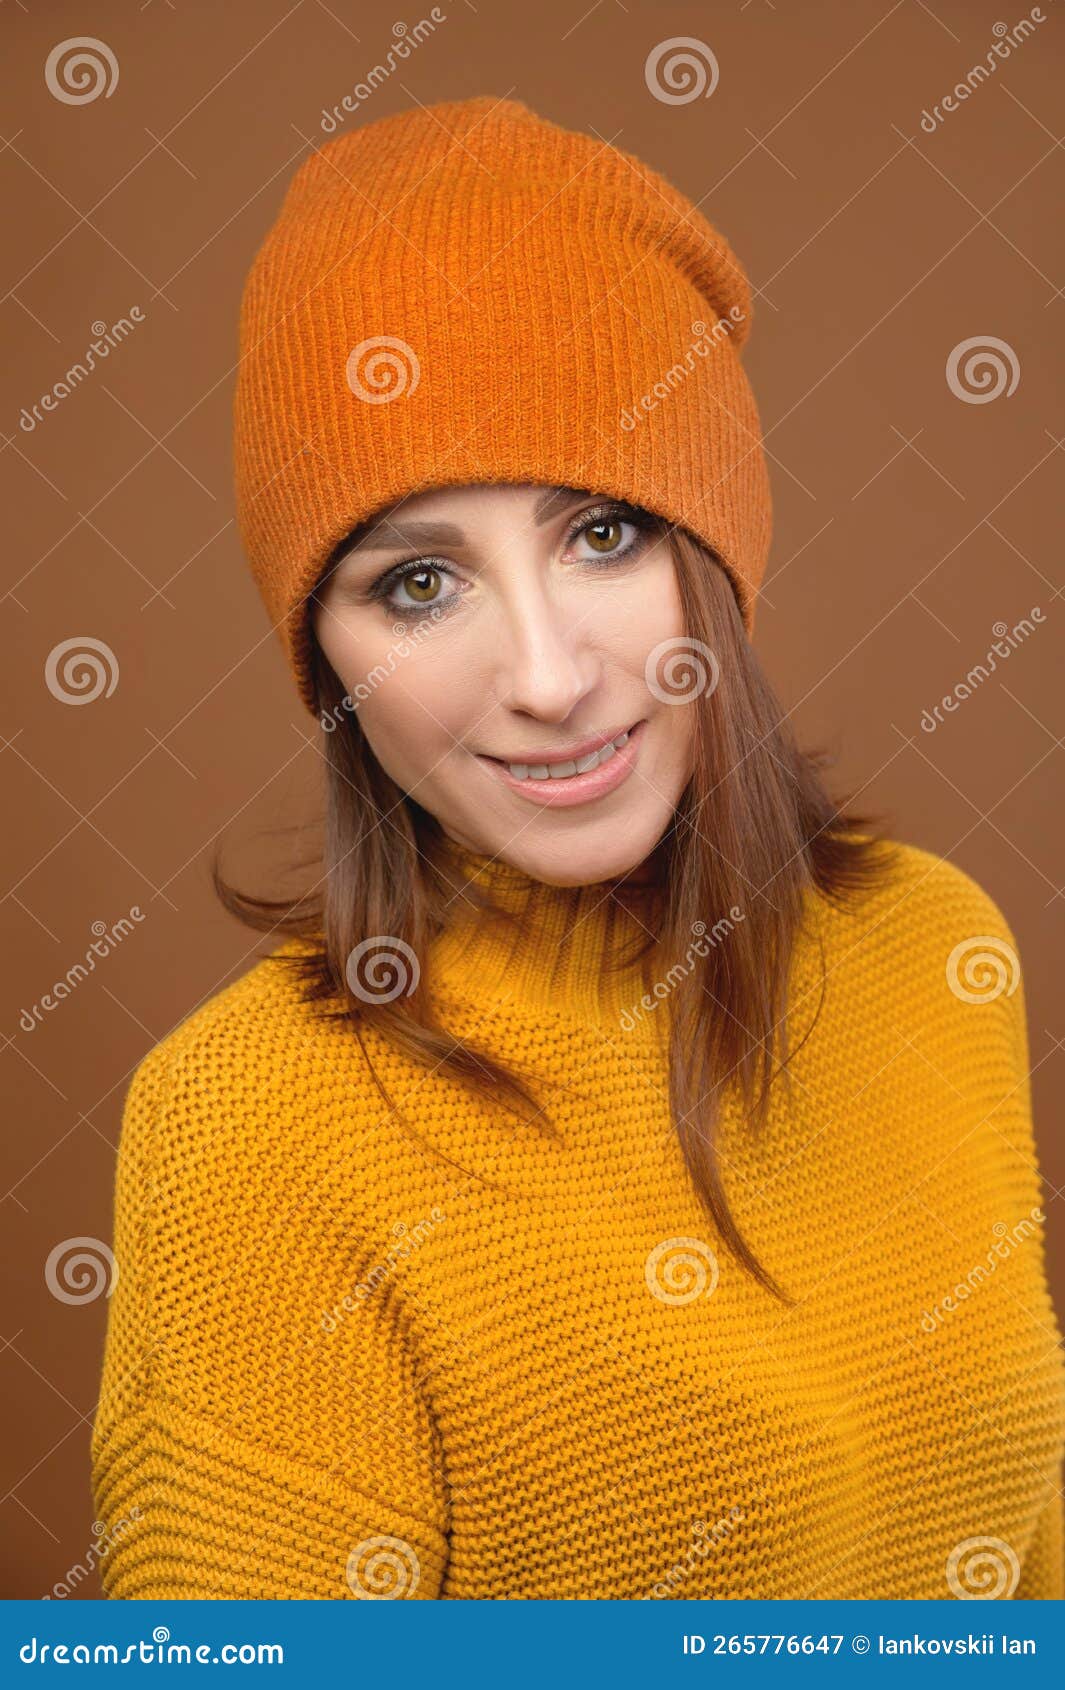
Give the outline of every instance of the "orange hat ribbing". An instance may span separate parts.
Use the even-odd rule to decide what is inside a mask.
[[[251,567],[308,709],[315,711],[306,602],[336,546],[360,523],[405,495],[443,485],[488,482],[559,484],[627,500],[685,528],[716,550],[733,584],[749,632],[770,539],[770,495],[757,408],[738,354],[752,321],[748,279],[728,244],[689,200],[634,155],[541,118],[521,102],[486,96],[406,110],[329,141],[300,166],[248,276],[241,305],[239,366],[234,405],[234,459],[237,517]]]

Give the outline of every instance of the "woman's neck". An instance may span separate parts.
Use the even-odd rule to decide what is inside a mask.
[[[627,875],[578,886],[555,887],[500,857],[477,852],[443,836],[438,854],[457,893],[449,901],[445,930],[437,940],[432,973],[443,990],[494,1003],[504,1012],[507,1004],[543,1006],[580,1019],[590,1017],[620,1030],[647,988],[639,959],[633,960],[634,947],[651,941],[657,932],[661,908],[660,865],[651,857]],[[500,918],[470,905],[459,890],[467,881],[504,914]],[[607,968],[611,955],[625,957],[618,971]]]
[[[647,886],[659,878],[661,871],[654,852],[621,877],[614,876],[587,883],[582,887],[556,886],[507,861],[502,853],[486,854],[460,844],[444,833],[440,835],[440,848],[446,860],[462,872],[473,875],[481,882],[495,889],[526,892],[539,887],[559,893],[600,888],[603,892],[623,882],[628,885]]]

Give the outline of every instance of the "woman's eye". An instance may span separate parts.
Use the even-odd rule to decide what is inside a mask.
[[[623,524],[619,521],[612,520],[595,523],[583,531],[584,536],[596,552],[606,552],[616,549],[620,544]]]
[[[407,566],[386,574],[370,592],[373,598],[382,600],[389,611],[401,615],[417,615],[420,610],[441,611],[463,597],[464,589],[457,586],[451,592],[442,590],[450,574],[449,570],[429,561],[414,560]],[[612,560],[630,559],[638,555],[648,535],[647,524],[621,515],[602,514],[572,531],[570,544],[584,540],[590,553],[577,556],[577,561]]]
[[[415,613],[422,608],[434,608],[454,595],[448,594],[441,597],[440,588],[444,580],[444,572],[430,564],[421,564],[397,577],[393,577],[391,584],[387,584],[382,595],[389,609],[401,613]]]
[[[586,541],[592,553],[599,558],[608,558],[612,556],[627,556],[639,543],[642,537],[640,526],[636,522],[616,516],[599,518],[579,529],[574,539]]]
[[[397,585],[413,602],[420,603],[430,602],[440,580],[439,572],[432,568],[422,568],[403,577]]]

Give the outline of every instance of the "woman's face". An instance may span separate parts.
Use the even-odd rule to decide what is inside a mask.
[[[412,495],[376,519],[374,527],[343,557],[311,605],[316,638],[356,706],[359,722],[382,768],[463,847],[507,862],[552,885],[584,884],[624,874],[644,860],[667,827],[691,772],[691,706],[661,698],[649,685],[648,659],[657,646],[685,633],[669,543],[640,525],[640,508],[570,490],[524,485],[458,485]],[[599,746],[628,731],[630,740],[589,771],[587,742]]]

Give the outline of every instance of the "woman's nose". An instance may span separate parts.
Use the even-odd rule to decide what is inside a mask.
[[[599,669],[587,637],[587,614],[576,615],[573,604],[554,594],[539,582],[510,597],[501,612],[503,626],[499,635],[499,695],[508,708],[551,720],[566,720],[582,696],[595,686]]]

